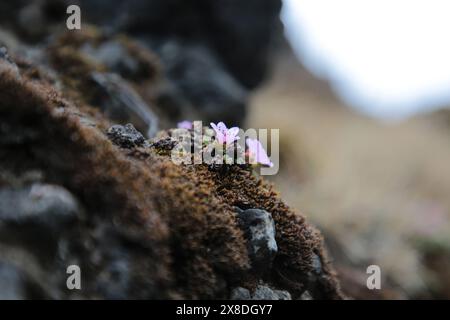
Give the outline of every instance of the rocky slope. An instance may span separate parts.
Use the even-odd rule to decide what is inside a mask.
[[[171,161],[170,152],[176,142],[170,139],[170,127],[180,119],[223,120],[238,124],[244,119],[246,91],[262,79],[263,68],[253,67],[259,72],[248,71],[253,80],[233,71],[233,62],[217,54],[214,46],[199,43],[180,44],[171,37],[168,45],[156,45],[151,51],[149,42],[137,42],[126,35],[91,26],[75,32],[55,32],[45,24],[41,32],[18,37],[24,26],[15,27],[16,20],[5,19],[8,29],[0,34],[0,141],[0,292],[1,298],[84,298],[119,299],[123,298],[162,299],[166,298],[301,299],[342,299],[337,280],[324,250],[321,234],[283,202],[271,185],[245,167],[236,165],[213,169],[206,165],[177,165]],[[82,290],[68,290],[66,286],[68,265],[78,265],[82,271]],[[44,20],[53,14],[58,2],[36,1]],[[10,8],[11,16],[30,13],[18,4]],[[268,6],[269,17],[278,13]],[[118,30],[130,30],[122,26]]]

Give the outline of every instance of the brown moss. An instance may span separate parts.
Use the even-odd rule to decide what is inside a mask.
[[[105,71],[104,66],[97,64],[72,46],[60,46],[57,44],[56,46],[52,46],[48,49],[50,60],[54,68],[58,69],[61,74],[61,79],[66,88],[66,94],[76,101],[87,103],[92,102],[98,94],[91,78],[91,74],[96,71]]]
[[[323,250],[322,239],[318,231],[306,223],[304,218],[285,205],[270,185],[247,170],[233,166],[225,173],[210,171],[206,165],[175,165],[167,152],[158,152],[158,148],[121,149],[110,142],[105,134],[109,122],[100,115],[90,112],[88,106],[78,107],[66,100],[47,82],[16,77],[12,70],[2,66],[0,77],[0,129],[9,131],[0,133],[15,136],[19,140],[4,143],[0,149],[0,164],[2,170],[19,174],[31,169],[38,169],[44,172],[46,181],[64,186],[76,195],[91,216],[97,216],[112,222],[121,232],[135,238],[145,248],[142,266],[161,297],[214,298],[228,298],[230,289],[238,285],[255,286],[259,279],[251,274],[249,259],[243,234],[237,224],[235,206],[243,208],[260,208],[271,212],[276,226],[276,236],[279,252],[271,269],[263,276],[264,280],[281,289],[287,289],[297,296],[307,288],[318,298],[340,298],[339,286]],[[314,274],[314,256],[320,259],[322,271]]]
[[[0,109],[1,119],[17,132],[37,132],[30,139],[0,149],[0,164],[2,169],[18,173],[35,168],[45,171],[46,181],[64,186],[78,197],[89,211],[115,220],[124,232],[139,235],[153,254],[148,256],[149,261],[154,261],[153,271],[148,275],[167,287],[170,282],[168,276],[174,267],[173,276],[178,284],[174,287],[188,297],[216,297],[221,288],[223,297],[224,274],[230,275],[237,270],[245,269],[248,265],[244,243],[240,231],[236,228],[232,214],[224,212],[217,200],[208,199],[207,186],[186,179],[181,170],[166,159],[153,154],[145,154],[145,164],[136,159],[136,152],[127,155],[115,147],[98,128],[84,125],[86,118],[76,107],[62,100],[48,88],[44,89],[36,85],[17,79],[12,72],[2,74],[0,82]],[[170,267],[169,247],[172,251],[173,263]],[[210,275],[199,273],[198,270],[209,270]]]
[[[329,298],[340,298],[341,294],[333,271],[323,248],[323,240],[319,231],[306,223],[304,217],[290,209],[287,205],[283,203],[278,194],[269,183],[236,166],[232,174],[216,177],[216,192],[226,201],[233,205],[240,207],[258,208],[263,209],[271,213],[275,222],[276,232],[276,239],[279,250],[275,261],[272,275],[274,280],[285,286],[292,292],[300,293],[305,289],[316,291],[316,297]],[[315,273],[313,260],[315,256],[319,257],[323,269],[312,284],[308,278]]]
[[[161,73],[159,60],[154,53],[123,35],[120,35],[113,38],[109,38],[103,35],[100,31],[93,27],[89,27],[81,31],[73,32],[67,32],[60,34],[49,47],[48,51],[51,63],[58,71],[64,75],[63,79],[65,83],[69,88],[74,88],[76,92],[84,88],[83,93],[90,87],[81,87],[82,84],[89,84],[89,79],[85,78],[90,76],[92,72],[103,72],[110,71],[106,65],[99,61],[95,61],[79,49],[84,45],[89,45],[96,48],[106,41],[114,40],[121,44],[132,58],[134,58],[138,65],[136,74],[130,75],[124,75],[137,84],[137,86],[144,81],[146,85],[151,84]]]
[[[4,144],[0,150],[0,165],[3,171],[10,171],[19,174],[35,168],[43,172],[47,182],[63,185],[77,196],[90,213],[105,216],[111,221],[120,221],[118,226],[125,233],[132,233],[141,238],[143,246],[149,249],[148,254],[149,261],[153,261],[152,269],[156,286],[162,288],[167,287],[169,276],[168,266],[170,262],[167,245],[168,229],[155,210],[152,199],[146,197],[142,191],[152,188],[150,172],[130,161],[117,151],[97,128],[83,125],[83,118],[78,109],[64,101],[57,99],[58,95],[50,88],[43,88],[29,82],[17,79],[13,73],[6,71],[0,75],[0,118],[2,128],[10,128],[9,132],[1,133],[24,138],[14,143]]]

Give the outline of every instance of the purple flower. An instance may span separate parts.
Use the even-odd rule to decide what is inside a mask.
[[[185,120],[181,122],[178,122],[177,124],[177,128],[184,129],[186,129],[191,130],[193,127],[193,123],[190,121]]]
[[[216,140],[221,144],[230,144],[239,139],[238,132],[239,134],[239,128],[237,127],[233,127],[229,129],[228,130],[226,126],[223,122],[219,122],[217,125],[213,123],[210,123],[211,127],[214,129],[215,133]]]
[[[271,167],[273,167],[273,164],[268,156],[261,143],[256,139],[247,138],[246,142],[248,147],[248,152],[251,159],[257,163]]]

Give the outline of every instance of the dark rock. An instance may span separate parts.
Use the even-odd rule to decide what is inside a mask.
[[[248,0],[244,1],[236,0],[155,0],[151,1],[135,0],[125,2],[119,1],[109,1],[107,5],[104,0],[80,0],[87,20],[107,27],[117,32],[122,31],[150,39],[180,39],[184,42],[203,44],[212,49],[213,53],[231,74],[234,78],[247,87],[254,88],[263,80],[268,65],[273,35],[277,33],[282,35],[282,29],[279,17],[281,6],[281,0]]]
[[[269,62],[271,49],[273,44],[272,39],[275,34],[282,34],[282,28],[279,16],[281,5],[281,0],[248,0],[244,1],[236,0],[219,0],[217,1],[209,1],[210,19],[209,21],[213,21],[212,26],[207,28],[213,46],[232,75],[248,88],[255,88],[264,79]],[[236,46],[237,42],[241,45]]]
[[[300,300],[313,300],[312,296],[311,295],[308,291],[304,291],[304,293],[300,296]]]
[[[315,288],[320,281],[323,273],[322,267],[322,263],[320,258],[317,254],[313,253],[312,256],[312,271],[308,273],[308,280],[311,291],[314,294],[316,290]]]
[[[158,129],[158,118],[156,115],[147,104],[132,87],[125,82],[118,74],[94,72],[92,78],[99,88],[102,93],[98,99],[101,106],[106,115],[117,121],[123,122],[128,121],[132,122],[137,127],[144,130],[147,136],[150,137],[154,136]]]
[[[0,145],[13,145],[22,144],[33,143],[39,135],[39,132],[31,128],[24,128],[20,126],[14,126],[9,123],[5,122],[0,122]],[[0,63],[0,71],[2,66]]]
[[[124,32],[139,39],[145,44],[158,51],[163,60],[163,67],[172,85],[162,86],[162,91],[156,95],[156,101],[161,104],[162,113],[170,112],[171,120],[175,122],[184,118],[212,121],[224,121],[232,125],[238,125],[242,123],[246,114],[247,88],[253,88],[263,80],[268,65],[270,49],[272,45],[270,39],[274,33],[281,34],[279,15],[282,0],[250,0],[245,2],[225,0],[210,1],[206,0],[191,1],[179,0],[154,0],[150,1],[134,0],[126,4],[120,1],[105,2],[101,0],[87,1],[82,0],[74,2],[83,8],[83,23],[89,22],[102,26],[106,34],[112,35]],[[22,1],[15,5],[6,5],[5,10],[11,12],[1,23],[11,23],[20,34],[25,34],[26,38],[41,39],[55,31],[59,31],[64,28],[65,9],[69,3],[63,0],[43,0],[30,3]],[[98,46],[90,44],[79,47],[81,52],[106,66],[110,72],[114,72],[125,78],[139,79],[145,67],[120,41],[108,40]],[[145,116],[145,108],[130,108],[135,111],[123,111],[117,104],[127,107],[128,103],[114,97],[108,99],[100,99],[99,105],[111,111],[108,115],[118,122],[131,122],[140,130],[146,134],[147,128],[129,118],[123,119],[130,112],[137,114],[137,118],[142,118],[146,126],[150,123],[151,137],[157,130],[156,125]],[[94,75],[93,81],[104,88],[106,80]],[[150,109],[156,111],[156,106],[150,105]]]
[[[274,291],[276,295],[277,297],[278,295],[279,300],[292,300],[291,295],[288,291],[282,290],[274,290]]]
[[[120,247],[115,250],[114,255],[110,258],[105,267],[96,279],[98,291],[107,299],[126,299],[129,294],[131,279],[130,262],[125,248],[120,248]]]
[[[238,218],[241,226],[245,233],[248,243],[249,254],[254,268],[262,270],[269,268],[278,250],[277,244],[275,240],[275,227],[273,219],[270,213],[264,210],[258,209],[247,209],[246,211],[238,210]]]
[[[122,36],[109,39],[105,39],[105,41],[100,44],[86,43],[81,46],[80,51],[96,63],[104,66],[110,71],[118,74],[127,79],[131,79],[136,81],[145,80],[152,80],[159,72],[158,58],[152,52],[128,38]]]
[[[81,50],[97,61],[102,63],[107,66],[109,70],[120,74],[124,76],[131,75],[138,73],[139,63],[128,53],[126,49],[123,45],[116,41],[108,41],[100,45],[97,49],[89,45],[83,47]]]
[[[289,292],[280,290],[274,290],[264,285],[258,285],[253,294],[252,297],[253,300],[291,300],[291,296]]]
[[[152,144],[152,147],[156,148],[159,152],[164,151],[170,151],[176,146],[177,142],[171,138],[170,137],[166,137],[168,138],[160,139]]]
[[[251,298],[250,291],[247,289],[240,287],[236,287],[238,288],[233,289],[231,293],[230,298],[232,300],[250,300]]]
[[[35,183],[33,185],[21,188],[10,188],[8,187],[0,189],[0,221],[18,224],[31,224],[43,226],[57,232],[65,225],[74,220],[80,209],[77,201],[72,194],[62,187],[54,185]]]
[[[291,300],[291,296],[289,292],[282,290],[276,290],[272,289],[266,285],[258,285],[252,295],[248,289],[242,287],[238,287],[234,288],[231,292],[230,299],[233,300]]]
[[[314,271],[314,273],[318,274],[318,275],[322,274],[322,263],[320,258],[317,254],[313,254],[312,260],[312,264]]]
[[[182,118],[195,119],[203,119],[204,121],[211,122],[223,121],[230,124],[239,124],[245,116],[246,112],[247,90],[240,85],[223,67],[217,60],[212,52],[206,47],[199,45],[183,45],[174,41],[169,41],[157,49],[161,57],[164,67],[167,76],[173,85],[163,92],[164,97],[163,100],[169,100],[173,104],[178,101],[184,104],[187,102],[189,106],[180,106],[176,109],[182,110]]]
[[[169,78],[175,85],[166,87],[157,97],[157,101],[162,103],[162,113],[169,112],[175,123],[183,118],[198,119],[209,121],[224,121],[232,125],[239,125],[244,121],[247,98],[247,89],[252,89],[262,82],[268,69],[273,35],[283,35],[279,16],[282,0],[249,0],[244,2],[236,0],[154,0],[150,1],[138,0],[127,1],[79,0],[72,3],[65,0],[41,0],[32,2],[26,1],[14,1],[14,4],[0,4],[0,24],[10,27],[12,31],[28,40],[39,41],[66,29],[64,22],[67,16],[65,10],[69,4],[78,4],[82,9],[84,25],[90,23],[100,26],[107,35],[126,34],[141,40],[145,44],[159,51]],[[115,72],[126,78],[138,78],[144,68],[122,44],[116,41],[107,41],[98,47],[92,46],[83,47],[79,50],[104,63],[111,72]],[[116,118],[117,122],[131,122],[142,132],[148,131],[130,119],[122,121]],[[148,126],[148,119],[139,111],[135,111]],[[116,103],[109,100],[102,106],[112,105],[113,110]],[[152,133],[156,132],[155,123],[152,123]],[[157,108],[150,105],[153,112]],[[94,78],[94,82],[102,81]]]
[[[10,264],[0,261],[0,300],[14,300],[25,299],[27,298],[26,291],[26,284],[23,278],[22,274],[17,268]]]
[[[136,130],[132,124],[126,124],[125,126],[119,125],[115,125],[109,128],[107,132],[108,137],[116,144],[124,148],[131,148],[139,146],[143,146],[145,142],[145,138],[140,132]]]

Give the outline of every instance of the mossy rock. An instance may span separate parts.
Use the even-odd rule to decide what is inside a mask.
[[[62,186],[77,198],[84,212],[54,243],[58,248],[63,242],[67,247],[65,255],[51,251],[37,252],[27,246],[23,249],[31,254],[47,256],[45,264],[38,262],[32,267],[40,270],[51,280],[49,285],[38,283],[43,293],[39,297],[68,298],[107,298],[111,297],[140,298],[229,298],[233,288],[242,287],[254,290],[262,281],[279,290],[286,290],[296,299],[306,290],[315,298],[342,299],[337,280],[324,252],[322,238],[319,232],[305,221],[304,217],[287,206],[271,185],[245,168],[233,165],[225,172],[212,170],[206,165],[177,165],[172,162],[169,154],[157,149],[158,143],[122,149],[108,139],[107,130],[113,123],[88,105],[79,106],[66,95],[43,79],[31,79],[24,73],[20,77],[7,61],[0,62],[0,171],[10,176],[20,176],[29,171],[39,171],[45,183]],[[252,272],[244,234],[238,225],[236,207],[262,209],[270,212],[275,223],[278,252],[272,265],[260,273]],[[79,262],[85,281],[82,291],[72,292],[64,289],[65,279],[61,268],[73,261]],[[110,267],[116,259],[126,261],[127,268],[117,286],[112,289],[109,285],[115,281]],[[9,240],[14,242],[24,235],[18,235]],[[21,266],[27,275],[29,266]],[[9,185],[7,180],[0,187]]]

